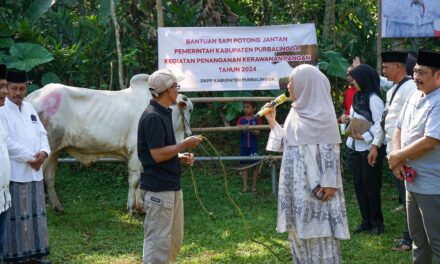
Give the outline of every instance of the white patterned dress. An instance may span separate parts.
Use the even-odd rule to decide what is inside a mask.
[[[342,259],[338,240],[350,238],[346,214],[346,210],[341,177],[339,144],[304,145],[283,147],[279,139],[270,135],[267,150],[283,150],[283,156],[280,173],[278,199],[277,232],[289,232],[289,239],[294,263],[304,264],[325,263],[342,263]],[[312,190],[318,183],[323,187],[330,187],[337,188],[335,195],[327,202],[320,201],[313,195]]]

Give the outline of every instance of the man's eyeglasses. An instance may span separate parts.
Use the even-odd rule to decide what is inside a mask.
[[[180,85],[176,84],[175,83],[172,87],[171,85],[171,89],[173,88],[177,88],[175,89],[180,90]]]

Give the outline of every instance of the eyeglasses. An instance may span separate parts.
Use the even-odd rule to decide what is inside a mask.
[[[170,89],[175,88],[179,91],[180,89],[180,84],[179,86],[176,82],[175,84],[172,84],[174,85],[170,87]]]

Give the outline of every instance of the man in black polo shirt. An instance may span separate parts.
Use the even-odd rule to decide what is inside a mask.
[[[183,199],[180,181],[180,162],[192,166],[195,157],[190,153],[179,154],[189,148],[195,148],[202,140],[199,136],[190,136],[177,145],[173,130],[170,106],[176,103],[178,92],[178,79],[171,71],[163,69],[155,72],[149,78],[148,85],[153,97],[149,105],[140,118],[138,130],[138,155],[144,169],[141,175],[140,187],[146,213],[144,228],[143,263],[147,264],[175,263],[183,241]]]

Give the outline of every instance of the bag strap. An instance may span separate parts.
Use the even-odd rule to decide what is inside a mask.
[[[383,112],[382,117],[380,123],[380,125],[383,131],[385,132],[385,119],[387,115],[389,109],[394,98],[399,88],[406,82],[411,79],[407,75],[405,78],[400,81],[396,88],[393,92],[392,96],[391,96],[389,104],[387,109]]]
[[[395,95],[400,87],[406,82],[412,78],[409,78],[408,76],[406,77],[402,80],[399,83],[396,88],[393,92],[392,96],[390,100],[390,102],[388,106],[388,108],[390,107]]]

